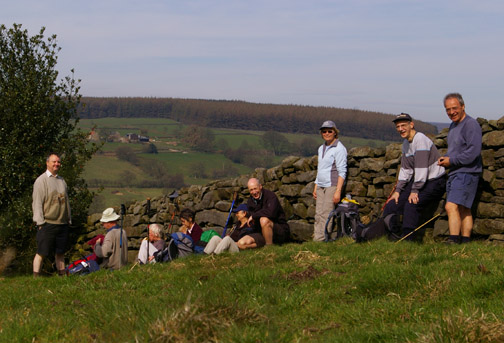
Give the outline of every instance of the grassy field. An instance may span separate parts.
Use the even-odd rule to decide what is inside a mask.
[[[504,334],[502,247],[477,242],[462,246],[447,246],[435,243],[422,245],[410,243],[394,244],[384,240],[359,245],[344,239],[333,243],[310,243],[275,246],[229,255],[208,256],[196,255],[169,263],[146,266],[128,266],[116,272],[101,271],[84,277],[46,278],[34,279],[30,276],[3,278],[0,287],[2,297],[0,317],[0,341],[5,342],[470,342],[503,342]]]

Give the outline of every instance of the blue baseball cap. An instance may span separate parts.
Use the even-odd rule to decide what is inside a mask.
[[[240,204],[240,205],[233,209],[234,214],[235,213],[241,211],[243,211],[248,212],[248,208],[246,204]]]

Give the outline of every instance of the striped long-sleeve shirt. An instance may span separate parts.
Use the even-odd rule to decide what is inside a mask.
[[[429,138],[418,131],[411,142],[404,140],[402,148],[401,168],[400,169],[396,191],[400,193],[406,186],[414,176],[414,181],[411,193],[418,193],[423,187],[426,181],[440,177],[445,173],[444,167],[437,165],[437,161],[440,155],[437,149]]]

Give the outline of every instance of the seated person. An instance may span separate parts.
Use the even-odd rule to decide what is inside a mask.
[[[165,241],[163,238],[162,226],[158,224],[152,224],[148,226],[148,238],[143,239],[140,247],[137,259],[140,264],[155,263],[154,254],[155,252],[163,250],[165,245]]]
[[[218,236],[213,236],[205,247],[204,252],[207,254],[216,253],[214,254],[219,254],[225,251],[235,252],[239,252],[239,248],[236,242],[241,238],[248,234],[252,234],[252,229],[248,224],[248,219],[250,215],[248,212],[248,208],[246,204],[241,204],[233,210],[237,219],[237,223],[228,231],[226,237],[222,238]]]
[[[116,214],[113,208],[107,208],[102,214],[100,221],[107,232],[104,239],[99,238],[95,245],[95,252],[98,257],[103,259],[103,261],[99,268],[106,268],[114,270],[118,269],[127,264],[128,260],[128,241],[126,231],[121,229],[121,227],[116,223],[120,216]]]
[[[250,178],[247,185],[250,193],[250,197],[247,202],[247,205],[251,216],[248,220],[250,226],[254,228],[254,232],[261,233],[266,245],[277,244],[282,244],[288,241],[290,237],[290,230],[286,218],[285,213],[276,194],[270,190],[264,189],[257,178]]]
[[[201,246],[205,244],[205,242],[201,242],[201,236],[203,232],[199,225],[194,222],[195,216],[195,212],[188,208],[183,208],[180,213],[180,218],[182,225],[179,230],[181,232],[188,235],[192,238],[194,246]]]

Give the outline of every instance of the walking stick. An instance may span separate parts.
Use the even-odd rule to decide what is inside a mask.
[[[147,261],[146,261],[148,264],[149,260],[149,250],[150,226],[150,219],[151,203],[150,198],[151,197],[147,198],[146,210],[146,214],[149,216],[148,223],[147,229],[148,227],[147,238]]]
[[[396,244],[400,242],[408,237],[418,230],[423,227],[427,224],[429,223],[441,215],[443,213],[439,213],[415,229],[394,243]]]
[[[235,190],[233,197],[233,199],[229,213],[225,224],[221,238],[224,238],[226,236],[227,228],[229,221],[234,205],[235,202],[237,197],[237,193]]]
[[[121,204],[121,222],[120,239],[120,248],[122,248],[122,239],[123,223],[123,219],[126,212],[125,205],[123,204]]]
[[[177,201],[174,201],[174,210],[173,210],[169,225],[168,229],[168,233],[171,233],[171,229],[176,212],[180,211],[179,210],[178,202],[178,198]],[[168,196],[170,200],[173,200],[177,198],[178,196],[178,191],[175,190]]]
[[[431,219],[428,220],[424,223],[394,243],[397,243],[403,240],[411,235],[418,230],[438,217],[444,214],[445,212],[445,208],[446,200],[442,200],[440,203],[441,205],[441,210],[438,214],[434,215]]]

